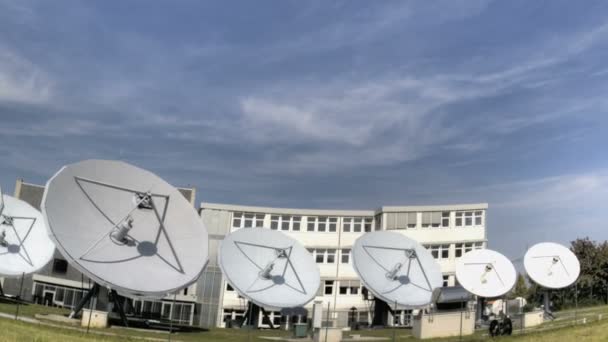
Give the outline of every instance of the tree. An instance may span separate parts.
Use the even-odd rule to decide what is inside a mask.
[[[515,298],[520,297],[527,298],[529,293],[527,284],[524,276],[520,273],[518,273],[518,274],[515,286],[511,292],[510,293],[509,297],[511,298]]]

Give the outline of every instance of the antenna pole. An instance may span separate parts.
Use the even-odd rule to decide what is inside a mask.
[[[329,325],[330,313],[330,307],[331,303],[329,301],[328,303],[328,307],[326,323],[325,335],[324,342],[327,342],[328,336]]]
[[[460,334],[459,341],[462,341],[463,327],[463,321],[464,303],[464,297],[461,297],[461,304],[460,321]]]
[[[575,284],[575,310],[574,321],[575,325],[577,324],[577,320],[578,304],[578,281],[576,281]]]
[[[92,289],[93,299],[94,300],[90,300],[89,303],[89,314],[86,332],[88,334],[90,327],[91,320],[93,313],[93,305],[97,298],[97,293],[99,289],[99,285],[96,283],[95,282]],[[90,278],[89,280],[89,285],[90,283]]]
[[[22,273],[20,284],[19,294],[17,302],[15,317],[15,320],[19,319],[18,318],[20,305],[22,293],[24,278],[25,273]]]
[[[397,315],[397,302],[395,299],[395,304],[393,314],[393,328],[392,341],[394,342],[396,341],[396,337]]]
[[[168,341],[170,342],[171,340],[172,331],[173,323],[173,311],[175,308],[175,303],[176,299],[177,291],[174,292],[173,300],[170,312],[170,318],[169,316],[170,321],[170,325],[168,337]]]
[[[88,279],[89,285],[89,289],[87,293],[73,309],[69,316],[67,317],[72,318],[74,318],[86,305],[91,299],[97,290],[98,285],[95,282],[93,286],[94,287],[90,287],[90,279]]]

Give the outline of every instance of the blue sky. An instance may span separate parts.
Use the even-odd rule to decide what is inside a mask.
[[[488,202],[489,246],[514,258],[523,254],[527,245],[546,240],[565,243],[577,237],[607,238],[608,166],[606,147],[608,143],[608,6],[607,2],[539,1],[245,1],[0,1],[0,185],[10,193],[17,178],[42,184],[64,164],[88,158],[122,159],[151,170],[176,185],[197,187],[201,201],[287,207],[368,209],[384,205],[410,205]]]

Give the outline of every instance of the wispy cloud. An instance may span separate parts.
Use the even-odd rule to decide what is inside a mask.
[[[47,101],[52,95],[53,85],[52,81],[42,68],[32,63],[26,58],[6,47],[0,45],[0,101],[16,102],[29,104],[30,103],[39,104]]]

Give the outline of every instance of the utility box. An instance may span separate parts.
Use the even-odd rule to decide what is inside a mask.
[[[313,328],[320,328],[322,327],[323,317],[323,310],[324,304],[323,306],[323,301],[315,301],[313,306],[312,325]]]
[[[329,328],[328,326],[324,328],[319,328],[315,329],[313,341],[316,342],[342,342],[342,329],[333,327]]]
[[[81,326],[84,327],[90,326],[92,328],[108,328],[108,312],[102,311],[93,310],[89,310],[83,309],[82,312]]]
[[[533,327],[540,325],[544,322],[544,313],[541,309],[541,311],[537,311],[529,312],[524,314],[524,328],[528,328]]]
[[[429,314],[420,314],[414,317],[412,332],[413,336],[419,339],[423,339],[444,337],[463,336],[472,335],[474,332],[475,312],[471,311],[466,311],[462,312],[458,311],[458,312],[439,313]]]
[[[306,323],[295,323],[297,324],[293,324],[293,336],[296,338],[303,338],[307,337],[308,328],[308,324]]]

